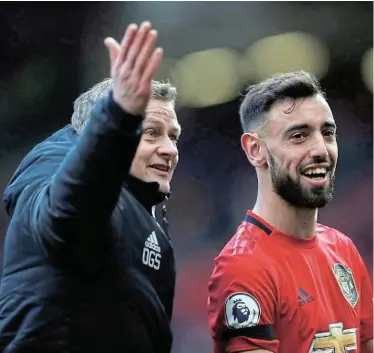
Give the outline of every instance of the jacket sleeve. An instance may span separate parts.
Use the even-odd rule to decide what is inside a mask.
[[[30,193],[25,189],[27,227],[47,257],[54,259],[63,258],[68,261],[67,254],[72,255],[71,262],[78,259],[79,263],[89,267],[100,262],[99,256],[103,249],[103,238],[110,230],[112,213],[116,205],[121,189],[122,184],[128,174],[140,140],[142,116],[133,116],[123,111],[113,100],[111,93],[107,98],[97,103],[93,109],[88,123],[77,142],[70,150],[54,174],[42,182]]]

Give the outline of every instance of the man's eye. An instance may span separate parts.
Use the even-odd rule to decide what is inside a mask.
[[[336,135],[335,131],[331,130],[327,130],[323,132],[324,136],[329,137],[335,137]]]
[[[156,133],[157,132],[153,129],[148,129],[144,131],[144,134],[149,136],[151,137],[155,137]]]
[[[306,137],[305,133],[296,133],[291,136],[292,139],[297,141],[302,139]]]
[[[177,143],[179,141],[179,137],[174,135],[170,136],[170,138],[173,142]]]

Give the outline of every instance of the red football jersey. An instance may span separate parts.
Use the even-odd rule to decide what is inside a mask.
[[[366,268],[358,252],[350,239],[338,231],[318,224],[314,238],[299,239],[280,232],[249,210],[246,218],[238,228],[237,232],[215,260],[215,266],[209,282],[208,310],[210,331],[212,336],[216,353],[227,353],[261,349],[279,353],[302,353],[325,352],[344,353],[348,351],[354,353],[360,352],[360,343],[373,337],[373,309],[371,281]]]

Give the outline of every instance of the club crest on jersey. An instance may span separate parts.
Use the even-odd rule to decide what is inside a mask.
[[[259,303],[251,294],[238,292],[230,295],[227,299],[225,305],[225,313],[226,323],[229,328],[233,329],[237,329],[254,326],[258,324],[260,317],[261,313],[261,309]]]
[[[351,269],[345,268],[342,264],[334,264],[333,271],[336,279],[338,283],[343,295],[353,308],[357,304],[358,300],[358,294],[357,290]]]

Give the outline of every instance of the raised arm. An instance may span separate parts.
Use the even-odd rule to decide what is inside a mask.
[[[27,226],[40,244],[46,254],[62,252],[66,256],[66,249],[72,250],[80,256],[84,255],[94,262],[101,245],[100,238],[110,226],[110,219],[121,190],[121,186],[129,172],[140,138],[142,117],[152,92],[152,79],[162,59],[162,50],[155,48],[157,33],[150,30],[150,23],[144,23],[139,29],[134,25],[129,26],[120,45],[113,38],[107,38],[105,43],[109,50],[113,83],[113,89],[107,98],[97,103],[93,109],[88,123],[77,142],[68,152],[52,176],[36,179],[24,189],[18,202],[25,206],[23,212],[27,220]]]

